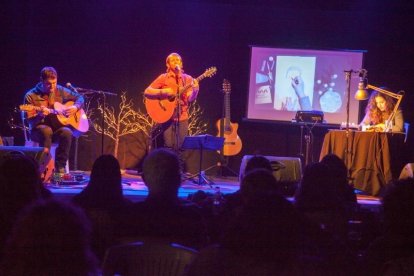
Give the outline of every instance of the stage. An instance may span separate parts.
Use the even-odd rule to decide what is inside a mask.
[[[207,176],[208,180],[210,180],[210,184],[204,183],[198,184],[199,180],[198,176],[193,177],[183,181],[179,190],[179,197],[185,199],[191,194],[200,191],[213,194],[216,190],[215,188],[219,187],[221,193],[226,194],[236,192],[239,188],[238,179],[235,177],[213,177]],[[134,172],[126,172],[122,174],[122,183],[124,195],[129,199],[134,202],[143,200],[148,194],[148,190],[143,181],[141,176]],[[44,185],[55,195],[59,197],[69,198],[78,193],[85,187],[88,181],[90,172],[84,172],[84,180],[77,183],[71,182],[63,182],[59,185],[49,184]],[[187,178],[192,175],[187,175],[182,178]]]
[[[214,194],[218,186],[221,193],[226,194],[236,192],[239,188],[238,177],[229,177],[207,176],[208,179],[212,181],[211,185],[206,183],[198,184],[198,176],[182,181],[178,196],[183,199],[187,199],[189,195],[196,193],[198,191],[202,191],[208,194]],[[122,176],[123,194],[129,199],[134,202],[143,201],[148,194],[148,190],[143,181],[141,176],[132,171],[123,173]],[[73,182],[63,183],[60,185],[45,184],[46,187],[58,198],[69,200],[76,194],[80,192],[86,185],[89,179],[90,172],[84,172],[84,180],[75,184]],[[379,211],[381,203],[379,198],[367,195],[363,195],[356,190],[358,202],[361,208],[375,212]],[[293,197],[288,197],[289,201],[293,201]]]

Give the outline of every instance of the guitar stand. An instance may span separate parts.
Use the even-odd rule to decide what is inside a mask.
[[[223,173],[224,169],[225,169],[230,172],[233,176],[238,176],[239,174],[235,171],[230,168],[227,164],[228,164],[228,156],[224,157],[224,155],[217,163],[217,164],[211,166],[204,170],[204,172],[206,172],[212,169],[217,168],[218,168],[217,176],[220,177],[224,177]]]
[[[205,171],[207,170],[202,170],[198,173],[194,174],[187,177],[182,180],[184,181],[189,180],[191,179],[195,184],[202,185],[208,184],[211,187],[209,188],[213,188],[213,186],[212,185],[216,184],[215,183],[205,175]],[[196,177],[198,177],[198,180],[196,180]]]
[[[225,169],[231,173],[235,176],[238,176],[239,174],[233,170],[228,166],[228,156],[227,156],[223,158],[224,162],[220,161],[216,166],[219,168],[219,172],[218,175],[223,176],[223,170]]]
[[[212,188],[213,181],[209,179],[205,176],[205,172],[214,166],[211,167],[206,170],[202,171],[203,150],[217,150],[223,147],[224,142],[224,138],[212,136],[213,135],[198,135],[196,136],[186,136],[183,142],[182,149],[198,149],[200,154],[199,163],[199,172],[196,174],[190,176],[183,180],[184,181],[189,179],[193,179],[198,176],[198,180],[197,184],[200,185],[208,184]]]

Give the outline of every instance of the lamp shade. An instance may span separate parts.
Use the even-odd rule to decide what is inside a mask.
[[[358,89],[355,94],[354,97],[356,100],[364,100],[368,99],[369,96],[367,91],[365,87],[365,85],[363,81],[362,82],[360,81],[358,85]]]

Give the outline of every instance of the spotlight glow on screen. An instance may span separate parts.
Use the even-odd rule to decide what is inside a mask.
[[[347,85],[344,71],[362,69],[363,51],[345,51],[297,49],[257,47],[251,46],[250,78],[247,113],[247,119],[271,120],[291,122],[298,110],[314,110],[323,111],[326,123],[333,124],[340,124],[346,121]],[[350,123],[358,123],[358,114],[359,102],[352,97],[357,89],[359,78],[351,74],[350,105]]]

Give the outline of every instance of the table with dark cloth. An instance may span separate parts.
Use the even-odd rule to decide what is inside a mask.
[[[346,164],[351,181],[355,188],[375,196],[379,195],[383,188],[393,179],[398,178],[399,174],[404,166],[404,158],[402,158],[404,150],[404,134],[398,133],[365,132],[349,130],[348,135],[346,130],[330,130],[325,136],[321,151],[320,160],[327,154],[333,153],[340,157]],[[348,151],[346,149],[348,143]]]

